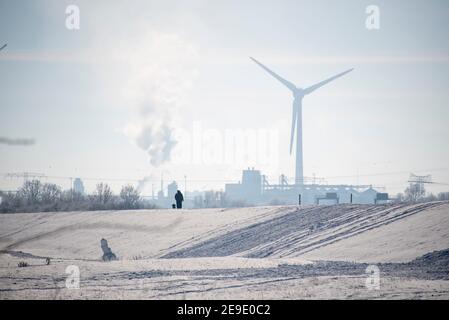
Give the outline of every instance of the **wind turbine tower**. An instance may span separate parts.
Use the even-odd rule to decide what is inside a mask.
[[[318,83],[304,89],[296,86],[291,82],[283,78],[265,66],[254,58],[250,57],[253,61],[288,88],[292,92],[294,100],[293,100],[291,133],[290,148],[290,154],[292,153],[294,138],[296,128],[296,160],[295,181],[295,185],[300,186],[304,184],[303,167],[303,156],[302,133],[302,101],[305,96],[309,94],[328,83],[352,71],[353,68],[345,71]]]

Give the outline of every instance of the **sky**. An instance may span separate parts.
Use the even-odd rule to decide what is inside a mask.
[[[8,173],[32,172],[46,174],[46,180],[68,188],[72,177],[82,177],[88,192],[100,181],[108,182],[116,192],[124,183],[137,184],[142,178],[147,182],[142,192],[147,195],[159,191],[161,176],[166,184],[175,179],[182,190],[194,190],[223,189],[226,182],[240,181],[242,168],[253,167],[262,171],[273,184],[282,173],[293,183],[295,156],[289,154],[292,94],[250,60],[251,55],[299,87],[306,87],[350,68],[356,70],[308,95],[303,104],[304,175],[324,183],[367,184],[394,194],[405,190],[410,173],[431,175],[434,182],[427,190],[435,193],[449,190],[449,25],[449,4],[446,0],[410,1],[255,1],[103,1],[57,0],[26,1],[0,0],[0,45],[8,44],[0,53],[0,156],[0,190],[16,190],[24,179],[4,176]],[[379,7],[379,29],[367,29],[368,5]],[[79,8],[79,29],[70,28],[74,11],[65,12],[71,4]],[[4,143],[22,138],[35,143]]]

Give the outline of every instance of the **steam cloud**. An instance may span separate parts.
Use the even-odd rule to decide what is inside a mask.
[[[159,165],[166,161],[170,160],[171,152],[176,143],[173,136],[173,129],[169,125],[164,123],[160,127],[156,127],[152,126],[144,127],[141,133],[137,138],[137,145],[147,152],[150,157],[150,163],[155,166]]]
[[[182,40],[176,35],[169,34],[151,33],[140,42],[136,42],[129,52],[127,61],[130,61],[131,66],[128,70],[127,92],[137,111],[135,120],[129,122],[125,128],[125,133],[138,147],[147,152],[151,164],[156,167],[170,160],[172,152],[177,143],[175,133],[178,111],[182,104],[196,74],[194,64],[196,55],[194,48]]]
[[[145,188],[146,184],[150,182],[154,177],[151,174],[150,176],[146,176],[142,179],[138,181],[138,184],[137,189],[140,193]]]
[[[5,137],[0,137],[0,144],[4,144],[12,146],[28,146],[36,144],[34,139],[13,139]]]
[[[141,108],[139,113],[141,120],[136,123],[130,124],[130,126],[135,126],[133,138],[137,146],[146,151],[149,156],[149,160],[152,165],[157,167],[165,162],[170,160],[171,153],[177,142],[176,141],[174,135],[174,130],[172,116],[168,114],[163,114],[162,110],[157,110],[158,106],[162,106],[165,104],[161,103],[154,108],[145,106]],[[166,112],[173,108],[165,108]]]

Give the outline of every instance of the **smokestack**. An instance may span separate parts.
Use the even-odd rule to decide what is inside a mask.
[[[161,173],[161,192],[163,192],[163,173]]]
[[[154,200],[155,199],[154,194],[154,184],[152,184],[152,200]]]

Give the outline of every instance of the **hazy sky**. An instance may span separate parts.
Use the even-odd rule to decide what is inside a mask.
[[[251,55],[298,86],[305,87],[352,67],[354,71],[306,97],[303,110],[304,175],[323,178],[329,183],[356,183],[383,186],[391,193],[401,192],[406,187],[409,173],[432,174],[434,181],[448,184],[430,186],[427,190],[435,192],[449,190],[449,1],[444,0],[418,1],[189,1],[24,1],[0,0],[0,45],[9,44],[0,54],[0,137],[14,139],[35,139],[34,145],[15,145],[0,143],[0,173],[31,171],[54,177],[83,177],[89,192],[101,177],[118,189],[118,185],[148,177],[158,189],[162,171],[167,183],[175,178],[183,189],[185,174],[189,189],[224,188],[224,180],[239,180],[243,168],[253,166],[263,171],[272,182],[277,182],[278,174],[284,173],[294,181],[294,156],[289,155],[292,94],[247,58]],[[253,144],[227,149],[226,135],[239,134],[239,130],[256,139]],[[380,10],[380,30],[368,30],[365,25],[367,5],[377,5]],[[76,4],[80,10],[80,30],[69,30],[66,26],[66,6]],[[0,177],[0,189],[15,189],[23,180]],[[247,157],[237,160],[229,154],[238,149],[248,153]],[[68,188],[70,179],[47,178]],[[143,192],[151,194],[151,182]]]

